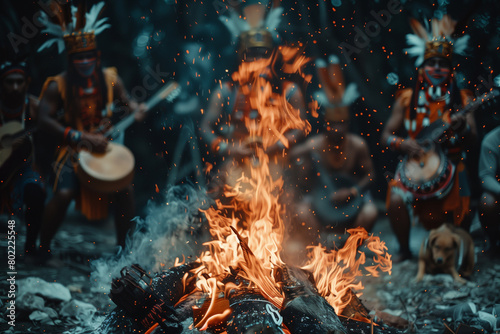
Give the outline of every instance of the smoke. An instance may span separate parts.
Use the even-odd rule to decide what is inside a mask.
[[[176,258],[182,259],[188,257],[199,255],[202,249],[202,243],[208,239],[208,232],[204,223],[204,216],[199,209],[207,209],[210,204],[210,200],[203,189],[197,189],[190,185],[171,186],[165,191],[164,201],[160,204],[149,202],[146,219],[135,217],[136,228],[133,233],[129,235],[125,249],[120,250],[115,256],[96,260],[91,263],[92,272],[91,277],[92,290],[101,292],[108,293],[112,279],[120,276],[120,270],[124,267],[137,263],[148,272],[157,272],[172,266]]]

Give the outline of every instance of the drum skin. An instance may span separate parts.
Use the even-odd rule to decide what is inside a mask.
[[[428,150],[421,156],[417,158],[407,158],[403,159],[398,167],[396,176],[404,188],[412,193],[414,197],[422,200],[443,198],[447,195],[453,184],[453,179],[455,172],[455,166],[450,162],[445,154],[440,150]]]
[[[78,157],[79,164],[77,170],[77,175],[82,185],[100,193],[109,193],[121,190],[125,188],[132,183],[134,173],[135,159],[131,151],[126,147],[122,145],[109,142],[105,153],[94,153],[84,150],[80,151]]]

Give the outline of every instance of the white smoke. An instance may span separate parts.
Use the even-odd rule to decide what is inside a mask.
[[[199,255],[202,248],[202,243],[208,239],[208,233],[204,223],[204,216],[200,212],[200,208],[208,208],[210,201],[203,189],[199,190],[190,185],[169,186],[165,193],[164,200],[161,204],[149,202],[147,215],[145,219],[135,218],[136,226],[135,230],[129,237],[126,244],[126,248],[113,257],[109,258],[103,258],[96,260],[91,263],[92,272],[91,279],[92,290],[104,293],[109,293],[112,279],[120,276],[120,270],[124,267],[137,263],[148,272],[155,273],[172,266],[176,258],[182,259]]]

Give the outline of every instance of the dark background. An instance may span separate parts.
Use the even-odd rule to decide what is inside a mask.
[[[175,79],[182,85],[184,94],[176,103],[197,99],[193,108],[183,108],[182,104],[162,103],[154,109],[143,124],[135,124],[128,130],[126,143],[136,155],[137,167],[135,182],[136,197],[140,215],[148,200],[159,199],[156,189],[163,190],[169,182],[203,182],[204,161],[210,161],[206,145],[200,140],[197,127],[211,91],[236,68],[236,58],[230,34],[218,19],[234,1],[212,0],[150,0],[134,1],[108,0],[102,16],[109,16],[112,27],[97,37],[104,66],[116,66],[131,95],[141,101],[154,93],[154,89],[145,89],[144,80],[151,80],[151,72],[159,69],[164,80]],[[283,42],[301,42],[306,45],[305,54],[311,57],[337,55],[342,65],[347,83],[355,82],[362,97],[351,106],[352,130],[367,139],[376,166],[377,180],[373,190],[379,199],[385,199],[386,179],[395,169],[397,158],[392,152],[385,152],[379,142],[380,136],[398,88],[413,86],[412,79],[415,73],[414,60],[404,54],[405,35],[411,32],[408,22],[409,17],[423,19],[448,13],[458,20],[469,17],[464,31],[471,36],[467,56],[455,56],[454,63],[461,88],[469,88],[476,94],[485,93],[493,84],[493,78],[500,74],[500,6],[497,0],[474,1],[470,0],[410,1],[350,1],[329,0],[309,1],[282,1],[284,13],[279,30]],[[32,77],[31,92],[37,96],[46,77],[64,71],[66,64],[66,54],[58,55],[55,47],[40,53],[35,51],[48,38],[39,32],[30,35],[20,46],[20,54],[27,54]],[[37,1],[2,1],[0,6],[2,50],[8,49],[11,44],[7,38],[13,34],[27,37],[26,30],[40,8]],[[402,11],[385,18],[387,23],[361,47],[358,31],[362,31],[375,20],[375,15],[395,4]],[[497,113],[498,105],[494,104],[475,112],[480,138],[500,123]],[[468,166],[474,198],[478,198],[480,189],[477,177],[478,143],[468,156]],[[186,145],[174,167],[175,151],[179,142]],[[340,46],[347,44],[358,49],[350,58]],[[400,78],[396,84],[387,82],[388,73],[395,73]],[[189,162],[196,160],[199,174],[189,172]],[[204,61],[192,62],[193,50],[197,50]],[[310,120],[316,132],[321,128],[320,118]],[[308,89],[308,93],[318,89],[314,79]],[[313,61],[305,71],[314,73]],[[179,177],[173,179],[175,172]],[[185,171],[188,177],[181,175]]]

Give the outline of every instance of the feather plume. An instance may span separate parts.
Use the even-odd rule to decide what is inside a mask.
[[[97,35],[106,29],[110,27],[107,18],[98,19],[105,4],[104,1],[98,3],[93,6],[88,13],[85,13],[86,7],[86,1],[81,1],[79,7],[71,6],[69,0],[62,4],[57,1],[52,1],[50,5],[50,14],[43,11],[40,12],[39,21],[44,27],[43,32],[51,35],[55,37],[42,44],[38,50],[39,51],[46,49],[56,44],[60,54],[65,48],[63,36],[79,31],[87,33],[93,32]]]
[[[64,42],[62,39],[52,38],[44,43],[39,47],[37,51],[39,52],[45,49],[50,48],[53,44],[57,43],[58,51],[58,53],[62,53],[64,51],[65,47]]]
[[[99,24],[103,24],[102,20],[98,20],[98,18],[105,5],[104,1],[102,1],[92,6],[92,7],[86,15],[86,24],[84,30],[85,31],[87,32],[94,31],[100,28],[97,24],[98,22],[102,22]]]
[[[49,17],[45,12],[41,12],[39,18],[39,23],[46,27],[41,31],[44,33],[50,34],[58,37],[62,37],[64,33],[60,24],[54,23],[51,22]]]
[[[410,25],[415,34],[407,34],[406,39],[409,47],[403,50],[406,52],[412,57],[416,57],[415,65],[418,67],[423,63],[426,47],[426,41],[433,40],[449,41],[453,46],[453,53],[464,55],[467,47],[469,36],[464,36],[457,39],[452,38],[456,27],[457,21],[453,20],[449,15],[444,15],[442,19],[433,18],[430,22],[430,28],[429,25],[429,21],[425,20],[426,25],[425,29],[421,23],[414,19],[410,19]]]
[[[430,36],[436,37],[440,37],[440,27],[439,20],[436,18],[432,18],[431,23],[432,35]]]
[[[266,8],[264,5],[260,4],[252,4],[254,5],[245,6],[242,11],[245,18],[252,30],[259,27],[262,26],[263,21],[266,14]]]
[[[250,27],[247,22],[238,15],[234,10],[230,10],[229,17],[223,16],[219,17],[219,19],[226,27],[230,32],[232,36],[234,42],[235,39],[236,40],[241,33],[250,29]]]
[[[272,32],[273,31],[277,29],[281,21],[283,11],[283,7],[278,7],[276,8],[272,8],[266,18],[265,25],[268,30]]]
[[[416,57],[415,66],[419,67],[418,66],[423,63],[424,57],[426,40],[422,39],[418,36],[413,34],[408,34],[406,35],[407,43],[410,47],[403,50],[407,52],[410,57]]]
[[[468,41],[470,37],[469,35],[465,35],[455,40],[453,44],[454,52],[455,53],[462,55],[465,55],[466,53]]]
[[[413,18],[410,18],[410,25],[415,35],[422,39],[427,40],[428,38],[428,32],[426,28],[424,28],[420,22]]]
[[[326,94],[323,90],[316,91],[313,96],[318,103],[319,107],[332,108],[337,107],[350,106],[355,100],[359,98],[360,95],[358,91],[356,83],[351,83],[347,85],[347,86],[343,94],[341,102],[338,104],[332,104]]]
[[[358,99],[360,95],[358,91],[357,86],[355,83],[351,83],[349,84],[348,84],[344,92],[344,94],[342,98],[342,105],[344,106],[348,106],[352,104],[356,99]]]
[[[444,15],[440,22],[440,35],[443,36],[451,36],[454,32],[456,25],[457,22],[454,20],[448,15]]]
[[[96,23],[94,26],[94,32],[97,36],[99,34],[106,29],[110,28],[112,26],[108,23],[106,23],[108,20],[108,18],[103,18],[96,22]]]
[[[74,26],[74,22],[72,25],[72,16],[73,18],[72,11],[72,7],[70,2],[68,1],[67,1],[63,4],[59,4],[63,17],[63,24],[62,26],[64,31],[67,31],[69,34]],[[55,2],[54,0],[53,3]]]
[[[314,98],[317,102],[319,106],[320,107],[324,106],[325,107],[331,107],[333,106],[328,99],[328,98],[323,90],[319,90],[321,91],[316,91],[313,96],[314,96]]]
[[[237,39],[242,33],[251,29],[249,23],[244,19],[234,10],[230,8],[229,12],[229,16],[220,16],[219,19],[231,33],[233,41]],[[283,8],[279,7],[273,7],[266,16],[265,21],[261,23],[261,27],[265,28],[271,32],[275,31],[279,25],[281,21],[281,17],[283,12]],[[273,39],[275,36],[273,33]]]
[[[60,5],[56,2],[52,2],[49,6],[50,10],[50,13],[46,13],[45,11],[40,12],[44,14],[49,14],[48,20],[49,20],[53,23],[57,24],[62,27],[65,25],[65,20],[63,11]]]
[[[85,0],[81,0],[78,6],[78,9],[76,15],[73,16],[76,16],[75,29],[77,31],[78,31],[84,28],[85,24],[86,8],[86,2]]]

